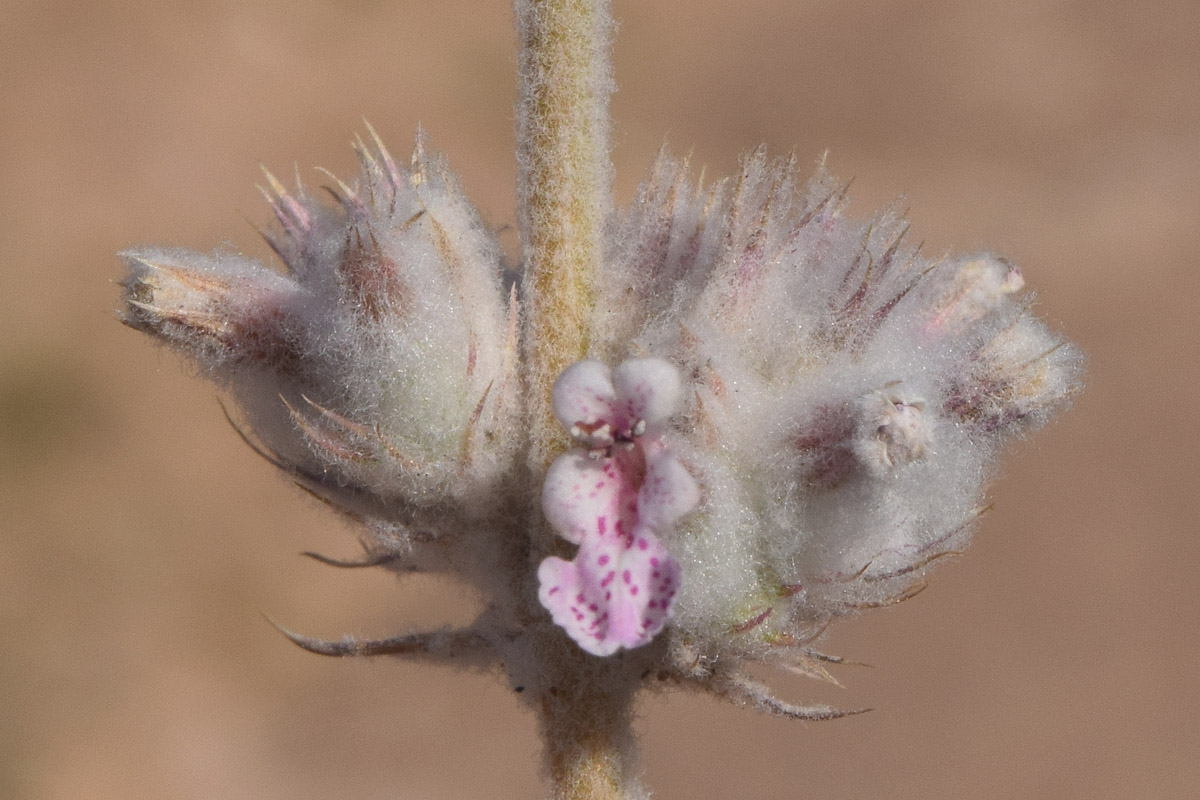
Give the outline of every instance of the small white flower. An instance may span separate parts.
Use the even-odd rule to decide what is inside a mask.
[[[676,409],[680,392],[678,373],[669,363],[658,359],[638,359],[624,362],[613,371],[599,361],[581,361],[566,369],[553,388],[553,407],[557,418],[585,448],[573,449],[557,458],[548,470],[541,501],[547,519],[563,538],[580,546],[572,562],[551,555],[538,568],[539,598],[555,620],[585,651],[602,656],[648,643],[668,622],[680,578],[679,566],[659,537],[700,501],[697,483],[660,438],[666,423]]]

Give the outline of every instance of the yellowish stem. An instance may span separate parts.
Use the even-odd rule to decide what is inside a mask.
[[[595,286],[602,259],[602,227],[611,207],[611,168],[608,149],[608,101],[613,88],[609,64],[612,30],[609,0],[515,0],[519,48],[518,158],[519,218],[524,255],[523,300],[526,366],[529,394],[530,467],[539,474],[567,445],[567,434],[552,416],[550,394],[554,381],[567,366],[585,357],[589,350]],[[540,713],[554,800],[628,800],[629,762],[632,757],[631,702],[636,683],[608,661],[587,656],[558,630],[547,628],[547,639],[540,648],[548,687],[534,700]],[[534,546],[535,559],[556,538],[543,525],[529,525],[530,533],[550,540]]]
[[[623,789],[621,754],[611,747],[612,742],[591,726],[576,725],[574,730],[564,731],[559,727],[558,734],[574,734],[574,738],[552,741],[549,745],[549,770],[555,800],[626,800],[627,796]]]
[[[637,685],[606,663],[599,663],[576,648],[575,652],[562,654],[563,658],[555,659],[560,680],[540,697],[541,724],[554,800],[628,800],[633,768],[632,701]]]
[[[612,90],[608,59],[612,27],[608,0],[516,0],[520,52],[520,94],[518,112],[520,223],[525,260],[524,307],[528,315],[526,351],[531,394],[530,419],[534,463],[546,464],[563,445],[563,433],[550,414],[549,391],[558,373],[588,352],[594,286],[601,259],[601,230],[611,204],[611,167],[608,150],[608,99]]]

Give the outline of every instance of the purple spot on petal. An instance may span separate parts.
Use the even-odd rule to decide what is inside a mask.
[[[645,538],[640,538],[638,541],[638,548],[644,551],[648,549],[649,544]]]
[[[599,566],[606,566],[611,560],[609,554],[603,554],[598,558],[597,562]]]
[[[623,571],[622,577],[623,581],[627,584],[631,584],[632,576],[629,569]]]

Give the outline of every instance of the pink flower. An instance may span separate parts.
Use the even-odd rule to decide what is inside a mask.
[[[666,422],[677,409],[681,389],[678,374],[668,362],[654,358],[628,360],[613,370],[597,360],[580,361],[563,372],[553,388],[553,410],[560,421],[583,446],[561,455],[548,470],[541,500],[546,518],[562,537],[580,546],[573,562],[550,556],[539,567],[539,598],[555,620],[585,651],[602,656],[647,644],[667,623],[679,581],[679,566],[657,535],[667,532],[700,501],[698,484],[660,438]]]

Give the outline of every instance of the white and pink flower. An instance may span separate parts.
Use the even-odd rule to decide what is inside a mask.
[[[680,383],[677,371],[665,360],[649,358],[628,360],[613,370],[597,360],[580,361],[564,371],[553,388],[553,409],[558,419],[582,446],[564,453],[550,467],[543,486],[542,505],[547,519],[561,536],[580,547],[572,562],[552,555],[544,560],[538,570],[539,598],[555,620],[583,649],[600,657],[646,644],[667,624],[680,578],[680,567],[660,538],[700,502],[696,481],[661,438],[666,423],[678,407]]]

